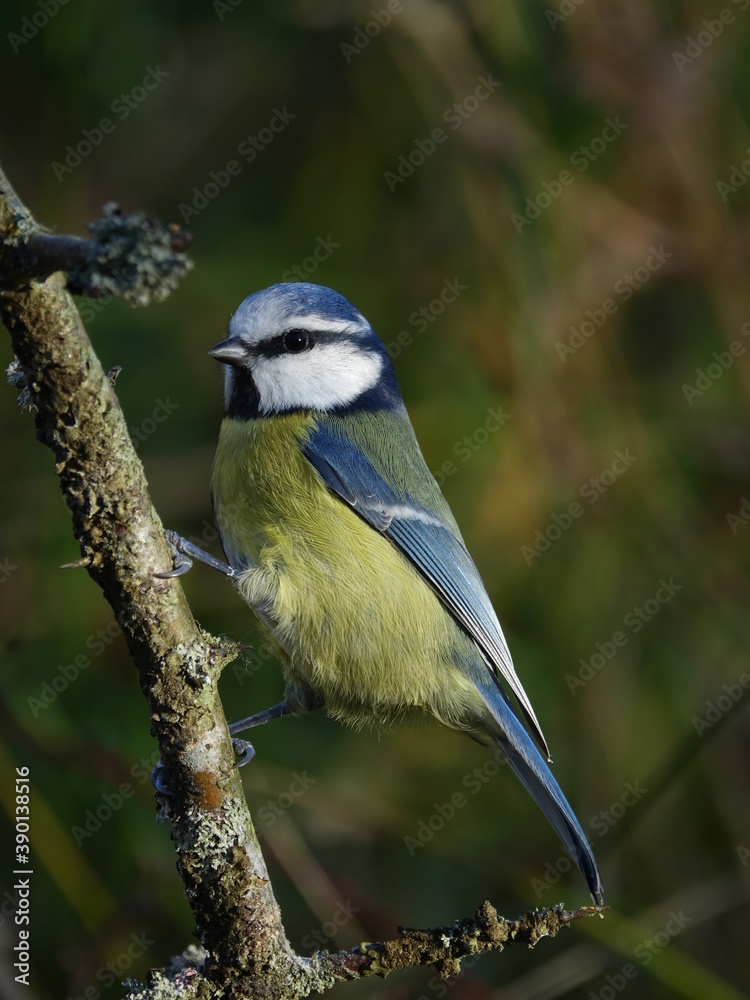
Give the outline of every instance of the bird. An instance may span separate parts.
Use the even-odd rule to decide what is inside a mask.
[[[286,686],[283,702],[229,726],[233,734],[285,715],[298,716],[321,708],[345,725],[385,727],[424,714],[500,752],[551,824],[582,873],[595,905],[602,905],[603,885],[589,841],[548,766],[549,751],[534,710],[517,674],[498,618],[452,513],[421,452],[386,347],[364,316],[339,291],[309,282],[283,282],[250,294],[232,315],[226,337],[207,353],[224,366],[224,413],[211,479],[211,502],[227,564],[169,532],[176,563],[165,576],[180,575],[195,557],[227,573],[258,617],[281,662]],[[251,745],[243,743],[245,761],[255,753]]]

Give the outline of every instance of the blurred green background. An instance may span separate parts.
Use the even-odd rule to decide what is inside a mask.
[[[750,490],[750,313],[748,221],[750,150],[750,3],[549,2],[299,2],[4,2],[0,38],[0,159],[37,219],[61,232],[81,233],[110,198],[192,230],[195,270],[165,304],[137,311],[118,301],[79,302],[104,368],[123,366],[116,386],[164,523],[192,537],[211,539],[208,480],[222,409],[220,368],[205,356],[246,294],[298,275],[339,289],[363,311],[392,350],[403,392],[428,463],[442,483],[502,621],[517,667],[553,749],[557,776],[594,844],[612,910],[536,947],[487,956],[447,986],[430,969],[339,987],[337,995],[401,998],[738,997],[748,988],[750,832],[748,689]],[[0,394],[2,505],[0,612],[3,648],[0,863],[1,996],[117,998],[119,979],[161,965],[191,940],[192,922],[176,872],[168,827],[156,824],[149,772],[155,758],[145,701],[105,601],[85,573],[58,568],[79,556],[47,451],[35,443],[32,421],[8,388]],[[242,773],[290,936],[302,952],[395,934],[396,927],[448,924],[489,898],[507,917],[563,900],[570,908],[587,903],[586,890],[541,814],[511,776],[468,739],[431,725],[379,735],[347,731],[321,716],[278,722],[256,733],[257,760]],[[254,645],[221,682],[227,715],[234,719],[279,700],[281,674],[258,638],[249,609],[219,576],[199,566],[183,581],[195,614],[206,629]],[[29,766],[33,790],[32,989],[13,983],[10,793],[16,766]],[[444,807],[458,792],[464,798],[452,819]]]

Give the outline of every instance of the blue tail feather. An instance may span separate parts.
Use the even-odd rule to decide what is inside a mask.
[[[587,838],[567,800],[537,748],[516,716],[503,691],[491,683],[477,685],[497,727],[491,733],[506,757],[510,766],[547,818],[581,871],[596,905],[602,905],[603,888],[597,864]]]

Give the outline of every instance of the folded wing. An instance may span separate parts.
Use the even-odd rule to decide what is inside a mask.
[[[353,508],[363,519],[397,546],[432,587],[449,612],[474,640],[495,680],[503,679],[507,683],[540,747],[549,759],[548,747],[530,702],[515,671],[501,627],[477,570],[446,507],[443,499],[422,456],[410,426],[408,437],[401,443],[409,452],[398,465],[404,484],[398,491],[387,481],[358,442],[352,441],[342,421],[320,423],[303,446],[304,453],[330,490]],[[441,501],[431,510],[414,498],[424,493],[424,475],[429,479]],[[408,479],[414,480],[412,490]]]

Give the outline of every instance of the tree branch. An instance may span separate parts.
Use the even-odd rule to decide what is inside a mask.
[[[312,958],[318,970],[336,980],[354,979],[374,974],[385,976],[393,970],[432,965],[446,979],[459,974],[461,959],[493,950],[502,950],[506,944],[523,943],[531,947],[544,937],[554,937],[562,928],[575,920],[601,912],[596,907],[588,907],[575,911],[566,911],[560,906],[531,912],[517,920],[510,920],[498,915],[494,907],[486,901],[472,918],[461,919],[450,926],[426,930],[399,928],[402,937],[395,940],[361,945],[352,951],[334,954],[320,953]]]
[[[312,991],[325,992],[338,982],[355,980],[375,975],[385,978],[390,972],[432,965],[445,980],[460,975],[462,960],[517,943],[533,947],[543,938],[556,936],[562,928],[578,919],[602,914],[608,907],[587,907],[570,912],[560,906],[531,912],[516,921],[500,917],[490,902],[485,902],[473,918],[464,918],[449,926],[425,930],[399,928],[400,938],[384,942],[362,943],[356,948],[336,953],[317,952],[309,960],[298,959],[303,965],[297,969],[283,992],[253,992],[246,980],[240,978],[233,984],[236,992],[229,995],[245,998],[268,997],[296,998],[308,996]],[[152,971],[147,987],[134,986],[128,996],[130,1000],[162,1000],[166,997],[202,996],[199,987],[202,981],[199,969],[201,956],[194,953],[175,960],[169,970]],[[180,993],[169,993],[173,985]]]
[[[38,228],[0,172],[0,288],[0,312],[25,378],[28,399],[36,408],[37,437],[53,451],[60,484],[85,566],[111,605],[139,673],[171,794],[160,798],[161,812],[171,820],[180,871],[201,939],[209,954],[206,977],[220,983],[241,954],[244,970],[286,969],[293,961],[255,832],[246,806],[217,689],[221,669],[237,651],[202,632],[193,619],[179,583],[155,580],[152,574],[172,564],[160,521],[151,503],[143,470],[130,439],[117,398],[95,355],[61,274],[23,284],[19,276]]]
[[[73,293],[98,298],[105,295],[122,295],[134,305],[143,306],[167,297],[193,265],[184,252],[192,240],[192,236],[175,225],[165,226],[140,212],[125,216],[114,202],[105,204],[102,218],[88,225],[92,239],[52,234],[39,228],[6,183],[2,189],[6,192],[5,239],[0,258],[0,290],[10,290],[27,286],[31,278],[40,281],[57,272],[68,272],[67,290]]]
[[[531,913],[519,921],[504,920],[486,902],[474,918],[431,931],[404,930],[399,940],[362,945],[350,952],[296,956],[286,936],[240,782],[217,687],[220,670],[235,657],[238,647],[205,634],[195,623],[179,582],[154,579],[153,573],[169,567],[171,558],[113,387],[101,368],[68,291],[124,295],[137,305],[165,297],[190,265],[184,255],[186,235],[141,216],[124,216],[113,206],[106,206],[104,218],[90,226],[94,239],[50,235],[37,225],[0,170],[0,317],[10,332],[17,361],[12,378],[36,413],[37,437],[53,451],[60,485],[86,569],[105,595],[124,634],[149,706],[153,733],[158,741],[169,795],[157,793],[161,817],[171,821],[179,870],[205,952],[173,961],[169,971],[152,973],[147,988],[133,987],[131,997],[173,996],[287,998],[323,991],[339,981],[425,964],[435,965],[444,977],[457,972],[461,958],[517,941],[533,944],[575,919],[597,912],[591,908],[570,913],[558,908]]]

